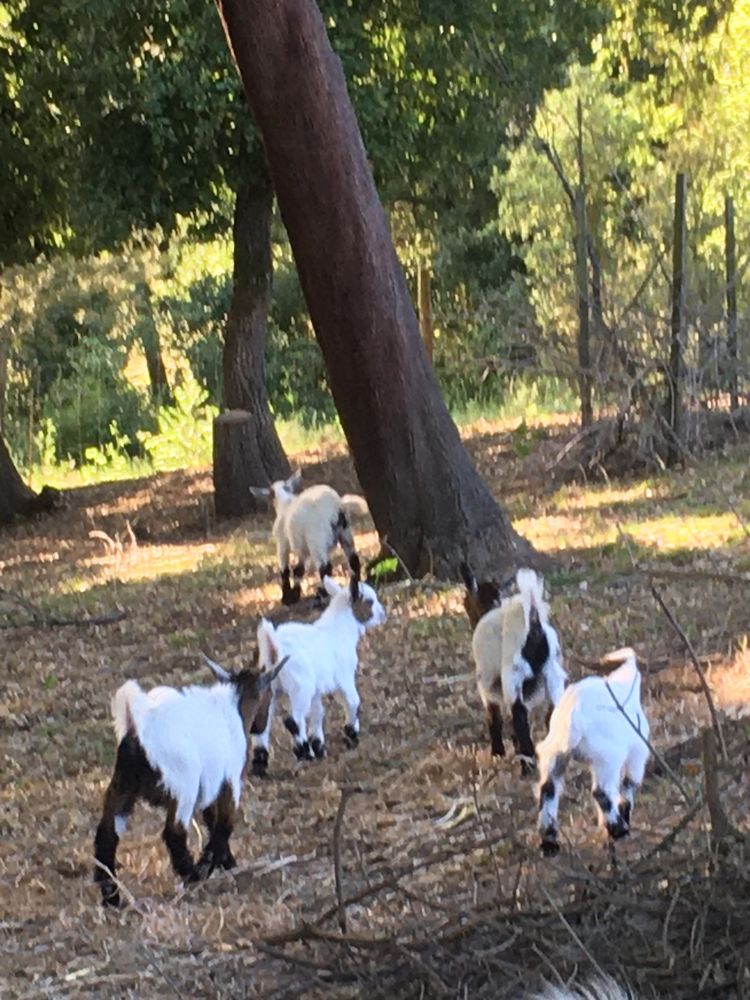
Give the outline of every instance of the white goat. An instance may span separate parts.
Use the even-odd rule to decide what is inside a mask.
[[[275,662],[281,656],[288,660],[287,667],[272,686],[272,698],[265,728],[255,739],[252,772],[261,776],[267,772],[270,734],[276,699],[281,691],[286,695],[291,710],[283,723],[293,738],[294,753],[298,759],[322,758],[325,754],[324,715],[323,696],[338,692],[346,703],[347,719],[344,731],[349,743],[357,743],[359,736],[359,696],[355,680],[358,666],[357,644],[366,630],[385,622],[386,614],[373,589],[353,575],[348,588],[342,588],[328,576],[322,581],[331,599],[330,604],[318,619],[311,623],[289,622],[276,627],[263,618],[258,628],[258,644],[261,664],[267,665]]]
[[[283,665],[283,660],[266,673],[248,669],[233,674],[208,661],[222,681],[210,687],[194,686],[179,688],[160,686],[145,693],[134,679],[124,683],[112,698],[112,712],[118,745],[114,772],[105,795],[102,816],[95,835],[95,881],[99,884],[104,905],[119,906],[119,895],[114,878],[117,844],[138,799],[167,808],[167,816],[163,836],[175,872],[189,882],[206,878],[217,865],[227,869],[236,865],[229,846],[235,811],[239,803],[247,751],[246,728],[255,733],[264,730],[271,697],[271,684]],[[196,807],[201,809],[210,835],[199,862],[195,864],[187,846],[187,830]]]
[[[302,474],[295,472],[288,480],[275,482],[268,488],[250,488],[254,496],[273,496],[276,517],[272,530],[276,545],[282,585],[282,603],[289,605],[297,602],[301,595],[301,581],[306,569],[319,572],[321,581],[332,573],[330,558],[333,549],[339,544],[346,555],[352,572],[359,574],[360,566],[349,522],[352,517],[365,516],[368,512],[367,504],[362,497],[352,494],[341,496],[328,485],[311,486],[299,492]],[[298,559],[293,571],[295,586],[291,585],[290,558],[293,554]]]
[[[543,597],[541,580],[533,570],[520,568],[516,577],[519,593],[501,601],[500,606],[487,611],[479,620],[473,633],[472,644],[479,694],[485,708],[492,754],[503,756],[505,751],[502,735],[501,700],[511,713],[514,744],[525,774],[534,769],[535,753],[529,727],[528,710],[546,702],[554,706],[560,700],[567,680],[557,632],[549,622],[548,606]]]
[[[597,805],[600,822],[613,840],[628,835],[636,788],[641,785],[649,753],[648,745],[649,725],[641,705],[641,676],[633,649],[623,648],[607,655],[603,662],[621,665],[607,677],[589,676],[567,687],[551,716],[549,734],[537,747],[539,770],[539,828],[542,852],[547,856],[559,852],[557,813],[567,764],[571,758],[588,763],[591,769],[593,797]]]
[[[593,979],[584,985],[571,987],[549,984],[540,992],[533,995],[532,1000],[637,1000],[636,995],[629,988],[625,988],[610,976],[600,976]]]

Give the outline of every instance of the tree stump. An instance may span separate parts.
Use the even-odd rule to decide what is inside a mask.
[[[253,416],[247,410],[235,409],[220,414],[215,420],[213,431],[213,470],[215,511],[218,517],[241,516],[268,509],[267,502],[256,498],[250,492],[250,486],[262,487],[268,485],[268,477],[259,455]]]

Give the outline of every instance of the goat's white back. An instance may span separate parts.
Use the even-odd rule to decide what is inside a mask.
[[[177,801],[177,819],[187,828],[195,808],[204,808],[215,801],[224,782],[230,782],[236,807],[239,803],[242,772],[246,761],[247,741],[237,703],[237,693],[234,685],[221,683],[208,687],[194,686],[181,689],[158,687],[145,693],[136,682],[131,680],[118,689],[113,699],[112,709],[118,740],[122,738],[131,720],[137,737],[151,765],[162,773],[164,787]]]

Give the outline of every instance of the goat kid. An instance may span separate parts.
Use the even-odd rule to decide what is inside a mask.
[[[478,621],[472,637],[472,649],[476,667],[478,691],[485,709],[492,755],[505,756],[502,732],[501,701],[511,714],[514,747],[521,761],[522,774],[532,773],[535,763],[535,752],[530,730],[528,711],[544,703],[554,706],[560,701],[567,680],[557,633],[549,621],[548,606],[543,597],[541,580],[532,569],[520,569],[515,576],[519,593],[501,601],[500,606],[487,611]]]
[[[265,728],[271,697],[271,685],[286,661],[282,660],[265,672],[249,669],[230,673],[206,658],[221,680],[211,687],[197,686],[178,688],[159,686],[145,693],[134,679],[120,686],[112,700],[112,712],[118,745],[114,772],[105,794],[102,816],[95,835],[95,882],[99,885],[104,905],[119,906],[119,892],[114,879],[117,845],[138,800],[166,808],[167,814],[162,836],[175,872],[189,883],[206,878],[217,865],[228,870],[236,864],[229,846],[235,812],[239,804],[247,751],[246,729],[259,733]],[[200,808],[210,835],[197,865],[187,847],[187,830],[195,809]]]
[[[359,713],[360,699],[356,684],[358,664],[357,648],[359,640],[365,631],[386,621],[386,613],[372,587],[362,582],[353,573],[348,588],[341,587],[328,576],[322,581],[331,602],[317,620],[311,623],[289,622],[275,627],[264,618],[258,628],[258,644],[261,664],[269,665],[282,656],[289,661],[287,667],[272,685],[272,697],[265,728],[254,740],[252,773],[261,777],[267,773],[271,726],[277,697],[282,692],[289,702],[289,713],[283,723],[292,736],[295,756],[300,760],[325,757],[325,746],[323,697],[332,693],[340,693],[346,705],[347,717],[344,733],[350,745],[358,743],[360,728]]]
[[[588,763],[592,776],[592,793],[597,807],[600,825],[605,827],[612,841],[628,835],[636,790],[640,787],[649,755],[649,725],[641,705],[641,676],[633,649],[623,648],[607,655],[602,662],[621,665],[607,677],[589,676],[567,687],[551,716],[548,736],[537,746],[539,773],[539,812],[538,827],[541,837],[541,849],[545,855],[555,855],[559,850],[557,815],[567,764],[572,759]]]
[[[298,470],[287,481],[275,481],[269,489],[250,487],[253,495],[259,497],[273,496],[275,519],[272,531],[276,544],[282,590],[282,604],[289,605],[296,603],[301,598],[301,581],[307,569],[319,571],[321,583],[317,594],[324,597],[323,578],[332,574],[331,554],[339,544],[348,559],[351,570],[358,575],[360,566],[350,525],[350,518],[368,514],[367,505],[363,498],[353,494],[340,495],[328,485],[313,485],[301,491],[301,475]],[[293,554],[297,560],[296,565],[290,570],[290,559]],[[290,583],[292,574],[296,583]]]

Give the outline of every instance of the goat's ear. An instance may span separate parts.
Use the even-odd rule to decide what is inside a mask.
[[[303,485],[303,480],[301,470],[298,469],[286,480],[285,485],[289,491],[295,494],[301,492]]]
[[[358,575],[353,574],[351,577],[349,587],[351,600],[352,606],[360,599],[360,583]]]
[[[340,592],[342,588],[329,576],[324,576],[322,583],[324,588],[329,596],[333,597]]]
[[[460,572],[466,588],[470,593],[476,593],[478,588],[476,578],[471,568],[467,562],[462,561],[460,565]]]
[[[258,487],[250,486],[249,489],[250,494],[257,499],[268,499],[271,495],[271,490],[267,487]]]
[[[289,654],[287,654],[270,670],[266,670],[261,673],[259,678],[258,687],[259,693],[263,692],[272,683],[289,659]]]
[[[212,671],[219,681],[231,681],[233,676],[230,670],[228,671],[209,657],[202,650],[201,653],[205,662]]]
[[[274,625],[266,619],[262,618],[258,626],[257,633],[257,639],[261,665],[268,669],[274,664],[277,659],[279,654]]]

